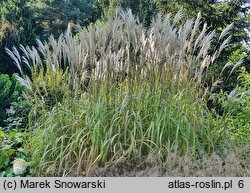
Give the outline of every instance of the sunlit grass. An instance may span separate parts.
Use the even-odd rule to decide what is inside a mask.
[[[48,42],[42,42],[38,40],[38,48],[21,47],[21,54],[15,49],[7,51],[14,60],[22,75],[19,79],[21,83],[27,87],[26,98],[33,104],[28,125],[31,135],[28,145],[34,162],[40,175],[64,175],[72,168],[76,169],[78,174],[84,171],[89,171],[94,165],[105,166],[124,158],[134,162],[139,162],[157,152],[159,163],[168,160],[168,152],[175,147],[181,155],[198,156],[200,152],[210,153],[225,146],[230,138],[227,121],[225,117],[218,118],[208,110],[203,98],[209,88],[204,87],[204,80],[207,68],[212,65],[230,39],[227,35],[232,26],[225,29],[218,40],[221,44],[218,50],[212,50],[211,43],[214,39],[215,31],[208,32],[205,24],[201,25],[200,14],[194,19],[188,20],[182,25],[180,11],[172,20],[169,14],[165,19],[159,15],[152,23],[148,30],[132,15],[131,11],[125,12],[121,11],[116,17],[110,18],[105,23],[99,22],[90,26],[86,29],[79,28],[77,35],[73,35],[70,29],[56,41],[52,36]],[[29,71],[30,79],[24,72]]]
[[[64,98],[62,102],[57,104],[49,111],[45,111],[39,118],[34,120],[30,126],[33,130],[33,134],[31,144],[34,161],[38,162],[41,171],[58,175],[62,175],[64,171],[68,171],[72,167],[77,168],[78,173],[89,169],[97,164],[104,166],[122,158],[126,158],[138,162],[149,156],[158,152],[162,159],[167,159],[167,149],[178,147],[179,154],[186,154],[194,156],[198,155],[199,151],[211,153],[223,143],[222,139],[225,140],[227,134],[221,132],[226,124],[221,120],[217,120],[213,119],[211,114],[204,114],[205,104],[196,96],[186,90],[176,93],[169,92],[168,87],[163,86],[151,93],[149,85],[144,85],[132,93],[128,93],[128,86],[123,85],[120,87],[116,86],[108,95],[103,92],[96,93],[96,96],[89,93],[84,93],[80,98]]]

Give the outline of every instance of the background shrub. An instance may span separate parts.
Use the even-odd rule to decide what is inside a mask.
[[[0,54],[1,58],[0,65],[0,74],[8,74],[10,75],[14,73],[18,70],[16,66],[11,62],[10,63],[9,57],[5,51],[5,47],[11,47],[20,43],[18,30],[14,25],[7,22],[1,25],[0,23]]]
[[[6,74],[1,74],[0,77],[0,126],[4,127],[5,125],[6,127],[6,123],[4,123],[4,120],[7,119],[8,115],[8,113],[12,107],[13,106],[13,102],[17,102],[18,98],[21,96],[23,87],[21,85],[17,79],[17,74],[13,74],[11,78]]]

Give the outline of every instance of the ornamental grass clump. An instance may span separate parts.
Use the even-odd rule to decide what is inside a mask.
[[[77,33],[73,34],[70,28],[56,40],[52,35],[47,42],[37,41],[37,47],[20,47],[20,52],[15,48],[6,50],[14,60],[20,71],[19,81],[28,88],[24,95],[33,105],[30,115],[29,128],[31,132],[31,137],[29,143],[33,160],[37,165],[40,175],[67,175],[70,170],[75,169],[78,175],[82,175],[96,165],[106,166],[121,159],[128,159],[134,162],[141,161],[146,157],[157,152],[160,162],[167,160],[168,150],[176,146],[181,154],[199,155],[199,151],[212,152],[216,149],[224,147],[230,136],[227,131],[228,124],[225,118],[218,119],[213,116],[206,107],[201,97],[207,90],[203,81],[206,76],[206,69],[214,63],[231,38],[228,34],[232,26],[228,27],[221,33],[219,40],[215,40],[216,31],[208,31],[207,25],[201,22],[201,13],[196,18],[183,22],[181,10],[172,18],[170,14],[163,18],[160,14],[155,18],[149,28],[145,28],[132,14],[131,10],[126,12],[120,10],[114,17],[110,17],[104,22],[98,21],[85,28],[77,27]],[[213,50],[212,41],[220,41],[221,45],[218,50]]]
[[[86,86],[91,87],[91,81],[97,80],[101,83],[116,81],[121,78],[131,83],[145,81],[155,86],[160,84],[167,79],[170,85],[185,87],[190,84],[193,88],[197,88],[201,86],[207,68],[212,65],[221,52],[228,44],[232,36],[228,34],[233,25],[228,26],[220,35],[219,40],[215,40],[215,30],[208,32],[207,24],[201,22],[201,14],[199,13],[196,19],[190,19],[185,22],[181,22],[182,14],[180,10],[172,20],[170,13],[164,19],[160,14],[153,20],[151,25],[148,29],[143,26],[136,17],[133,16],[131,10],[126,12],[120,11],[113,17],[109,17],[107,21],[103,22],[99,21],[84,28],[77,26],[77,33],[73,34],[70,28],[56,40],[52,35],[47,42],[42,42],[37,39],[37,47],[20,47],[21,54],[14,46],[12,50],[7,49],[7,51],[12,58],[19,69],[21,74],[20,81],[34,93],[41,90],[47,94],[49,88],[53,91],[47,83],[50,81],[55,82],[55,86],[66,85],[70,84],[71,91],[82,90],[82,86]],[[211,45],[213,41],[222,41],[218,50],[213,50]],[[31,76],[32,82],[24,72],[31,71]],[[41,78],[45,78],[49,76],[49,80],[42,81]]]

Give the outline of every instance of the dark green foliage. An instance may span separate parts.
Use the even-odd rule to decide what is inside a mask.
[[[2,73],[11,75],[16,72],[18,72],[16,66],[9,62],[9,58],[5,51],[5,47],[9,47],[16,46],[21,43],[26,45],[31,43],[34,44],[35,36],[33,28],[34,26],[33,16],[30,11],[30,10],[27,6],[27,0],[0,0],[0,57],[0,74]]]
[[[5,47],[11,47],[14,45],[18,45],[20,42],[19,33],[16,27],[13,25],[9,23],[4,23],[2,26],[0,23],[0,75],[1,73],[6,74],[10,74],[10,75],[15,72],[17,72],[17,67],[12,63],[14,62],[10,62],[10,58],[9,57],[5,51]]]
[[[28,123],[28,115],[30,111],[30,105],[27,100],[23,100],[20,96],[20,98],[18,98],[17,102],[13,102],[10,107],[7,111],[6,113],[7,117],[6,120],[3,121],[6,126],[5,127],[6,130],[11,131],[17,129],[20,131],[24,131]]]
[[[17,131],[6,132],[4,129],[0,127],[0,177],[10,177],[15,176],[12,165],[13,165],[13,161],[18,158],[25,159],[23,160],[28,161],[30,160],[30,156],[25,148],[24,149],[24,144],[27,138],[27,133],[21,133]],[[32,170],[31,169],[31,162],[28,162],[28,167],[24,175],[22,176],[26,176],[31,175]]]
[[[31,0],[0,0],[1,4],[0,9],[0,25],[2,25],[7,22],[12,24],[16,26],[17,29],[20,36],[21,42],[26,44],[29,43],[34,43],[34,39],[33,26],[34,28],[33,21],[33,15],[31,11],[27,5],[27,3]]]
[[[40,38],[44,38],[48,37],[52,33],[56,36],[65,31],[69,23],[74,23],[74,24],[78,23],[83,26],[85,26],[95,21],[101,17],[101,13],[97,5],[97,1],[93,0],[76,0],[72,1],[68,0],[49,0],[51,1],[43,0],[35,0],[30,3],[30,9],[34,12],[33,16],[36,21],[36,34],[39,34]]]
[[[104,13],[104,15],[110,14],[114,14],[114,13],[117,8],[117,7],[121,7],[124,9],[131,9],[133,14],[138,16],[140,20],[144,22],[145,25],[149,26],[149,23],[150,25],[152,19],[158,14],[156,6],[154,2],[150,0],[110,0],[105,0],[103,1],[98,1],[99,3],[99,5]]]
[[[22,87],[16,78],[16,74],[14,74],[10,79],[9,75],[3,74],[1,74],[0,77],[0,126],[5,126],[4,121],[7,117],[7,113],[8,111],[11,107],[13,102],[17,101],[18,97],[20,97],[22,92]]]
[[[241,68],[239,71],[240,75],[237,81],[239,85],[232,91],[230,93],[221,91],[219,93],[215,93],[211,95],[210,100],[211,103],[210,106],[213,112],[222,116],[226,115],[230,115],[230,120],[233,124],[235,129],[231,131],[242,141],[250,142],[250,138],[250,84],[250,73],[247,72],[245,68]]]

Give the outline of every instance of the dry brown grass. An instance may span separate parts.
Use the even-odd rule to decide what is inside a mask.
[[[229,153],[225,153],[225,155],[219,155],[218,153],[206,154],[195,160],[189,156],[181,156],[176,154],[176,152],[172,152],[168,157],[168,161],[160,165],[157,160],[157,156],[148,158],[143,162],[139,164],[132,163],[125,159],[118,162],[112,164],[106,168],[104,167],[96,167],[92,169],[89,173],[81,173],[80,176],[91,176],[120,177],[151,177],[164,176],[187,177],[250,177],[250,156],[249,145],[245,145],[245,147]],[[67,173],[66,176],[77,176],[73,167],[72,170]]]

